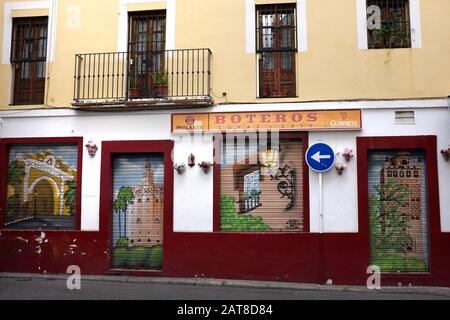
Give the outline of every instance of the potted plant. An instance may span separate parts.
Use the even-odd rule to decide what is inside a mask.
[[[136,76],[135,71],[134,65],[130,65],[130,69],[128,79],[128,94],[129,98],[141,98],[142,96],[141,88],[138,81],[138,77]]]
[[[154,76],[154,81],[156,92],[156,96],[159,97],[164,97],[168,96],[168,74],[162,71],[158,71]]]

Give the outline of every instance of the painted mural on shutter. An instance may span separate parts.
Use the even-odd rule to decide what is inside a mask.
[[[78,146],[75,144],[15,144],[9,146],[9,163],[7,185],[6,228],[15,229],[71,230],[75,229],[76,217],[77,171]]]
[[[142,269],[157,270],[162,269],[163,255],[163,209],[164,163],[163,154],[154,153],[141,155],[118,155],[114,160],[113,208],[112,263],[113,268],[130,269]]]
[[[303,231],[303,201],[302,197],[303,179],[302,141],[298,139],[280,139],[278,143],[262,141],[252,144],[248,140],[224,141],[222,144],[220,178],[221,197],[220,204],[220,222],[222,231],[237,231],[241,232],[250,231],[278,232],[295,231]]]
[[[390,150],[388,151],[370,151],[368,156],[369,178],[369,212],[371,255],[371,263],[379,266],[383,272],[425,272],[429,270],[429,238],[425,157],[424,150]]]

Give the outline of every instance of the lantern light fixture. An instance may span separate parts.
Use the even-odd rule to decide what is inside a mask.
[[[188,158],[188,166],[192,168],[195,166],[195,156],[191,153]]]
[[[273,173],[273,169],[279,167],[279,162],[280,154],[279,150],[267,149],[260,152],[259,155],[260,160],[260,164],[263,169],[263,175],[267,174],[272,175]]]

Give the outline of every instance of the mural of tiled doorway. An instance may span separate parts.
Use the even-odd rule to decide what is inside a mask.
[[[396,149],[389,150],[370,150],[368,156],[369,219],[370,231],[371,263],[380,266],[381,270],[387,272],[429,272],[429,234],[426,177],[426,162],[424,150]]]
[[[174,144],[170,141],[119,141],[115,142],[104,142],[102,146],[102,190],[109,190],[109,192],[102,192],[101,207],[102,215],[101,228],[109,230],[110,254],[110,267],[114,270],[122,270],[129,271],[138,270],[163,272],[164,266],[164,244],[172,219],[172,188],[173,172],[170,155]]]
[[[440,277],[439,264],[445,257],[445,250],[441,250],[442,236],[440,221],[440,214],[438,178],[437,136],[381,136],[379,137],[357,137],[359,231],[360,240],[366,251],[361,253],[361,257],[368,265],[378,265],[384,274],[383,279],[384,283],[396,284],[412,277],[420,284]]]

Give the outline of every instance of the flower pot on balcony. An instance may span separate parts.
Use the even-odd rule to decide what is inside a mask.
[[[157,85],[155,86],[156,90],[156,96],[159,97],[167,97],[168,95],[168,85]]]
[[[141,98],[141,88],[129,88],[129,93],[128,91],[129,98]]]

